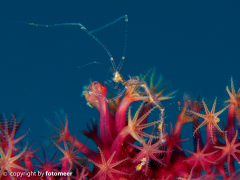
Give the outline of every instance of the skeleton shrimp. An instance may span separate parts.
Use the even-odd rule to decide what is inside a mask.
[[[129,80],[125,80],[121,74],[120,75],[120,71],[124,62],[128,41],[128,15],[124,15],[113,21],[95,30],[90,31],[86,29],[86,27],[80,23],[71,23],[49,24],[44,24],[28,23],[24,23],[27,24],[37,26],[49,27],[62,26],[78,26],[86,33],[90,36],[105,50],[109,57],[112,66],[110,67],[100,62],[96,62],[96,61],[89,63],[83,66],[80,66],[80,68],[86,66],[93,64],[98,64],[105,67],[109,68],[109,70],[113,72],[113,76],[112,81],[116,83],[116,86],[113,86],[111,81],[104,83],[110,85],[114,88],[118,88],[118,85],[121,84],[124,86],[123,91],[119,92],[117,96],[110,99],[108,99],[105,97],[99,92],[88,90],[88,94],[89,94],[91,98],[94,98],[90,95],[94,95],[100,98],[102,98],[108,103],[112,102],[116,99],[123,96],[127,90],[138,87],[142,87],[144,90],[148,98],[147,97],[147,102],[152,104],[156,106],[160,110],[160,114],[159,115],[162,123],[163,123],[164,117],[164,113],[165,109],[158,99],[156,95],[152,92],[145,81],[142,81],[137,78],[130,78]],[[94,33],[101,30],[114,24],[123,19],[124,19],[125,23],[125,39],[123,53],[121,59],[121,60],[118,66],[116,66],[114,59],[111,53],[107,47],[92,33]]]

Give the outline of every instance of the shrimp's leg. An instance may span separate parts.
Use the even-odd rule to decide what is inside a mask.
[[[165,109],[164,107],[153,92],[151,91],[145,82],[141,82],[143,83],[140,85],[143,89],[144,88],[145,91],[148,97],[149,101],[149,103],[151,103],[158,107],[159,111],[160,109],[160,113],[159,117],[162,123],[164,121],[164,117]]]
[[[93,91],[89,90],[88,93],[89,97],[95,100],[97,100],[96,98],[91,95],[93,95],[103,99],[105,102],[110,103],[116,100],[117,98],[122,97],[127,90],[127,88],[124,88],[118,95],[110,99],[107,99],[101,92]]]

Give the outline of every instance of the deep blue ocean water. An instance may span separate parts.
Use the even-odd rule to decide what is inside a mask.
[[[85,99],[81,97],[82,87],[90,82],[89,80],[104,82],[108,72],[106,68],[96,65],[89,66],[82,68],[77,67],[93,61],[99,61],[110,66],[109,58],[103,48],[77,26],[67,26],[46,28],[26,25],[19,22],[50,24],[54,23],[81,22],[87,29],[92,30],[100,27],[126,14],[129,18],[128,29],[128,45],[126,57],[121,73],[126,77],[142,74],[153,67],[157,67],[157,75],[162,74],[165,83],[170,82],[168,92],[179,89],[175,99],[162,103],[166,108],[166,124],[175,123],[179,110],[176,102],[182,101],[185,91],[195,98],[199,94],[207,100],[210,109],[215,98],[218,97],[216,111],[224,107],[223,103],[228,97],[225,86],[230,86],[230,77],[233,77],[237,90],[240,86],[240,1],[165,1],[161,0],[149,1],[95,1],[87,0],[66,2],[62,1],[0,1],[0,111],[9,115],[14,112],[25,121],[19,130],[18,135],[26,133],[30,127],[30,131],[24,140],[24,144],[35,139],[35,148],[42,144],[47,146],[50,142],[39,137],[53,135],[54,131],[45,123],[46,119],[56,124],[54,112],[60,113],[64,111],[68,114],[70,132],[75,135],[84,143],[89,142],[79,131],[86,129],[86,124],[91,117],[99,117],[98,112],[86,105]],[[118,65],[121,58],[124,40],[124,20],[113,25],[94,34],[110,49]],[[185,125],[182,138],[192,138],[192,133],[191,125]],[[192,139],[184,144],[184,148],[193,150]],[[227,112],[221,115],[222,122],[226,124]],[[94,147],[90,141],[89,146]]]

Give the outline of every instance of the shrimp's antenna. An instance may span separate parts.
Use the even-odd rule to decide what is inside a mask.
[[[110,26],[116,23],[124,18],[125,18],[125,22],[127,17],[128,20],[128,16],[126,15],[124,15],[111,22],[101,27],[94,30],[89,31],[89,32],[94,33],[95,33]]]
[[[117,71],[120,72],[120,71],[125,59],[126,49],[127,51],[128,39],[128,16],[127,15],[123,16],[125,17],[125,39],[123,53],[121,60],[117,68]]]
[[[99,64],[99,65],[109,69],[111,71],[113,71],[113,67],[111,67],[103,63],[95,61],[94,61],[92,62],[91,62],[87,64],[80,66],[77,68],[82,68],[89,65],[95,64]]]
[[[112,22],[109,23],[95,30],[90,31],[86,29],[86,27],[80,23],[69,23],[51,24],[45,24],[27,23],[23,23],[26,24],[36,26],[44,27],[48,27],[65,26],[78,26],[86,33],[90,36],[99,44],[100,44],[107,53],[110,58],[110,59],[112,66],[113,71],[116,72],[117,70],[118,69],[121,69],[123,62],[124,62],[127,45],[128,36],[126,35],[128,34],[127,27],[128,17],[129,16],[126,15],[122,16]],[[94,35],[92,34],[103,29],[114,24],[124,18],[125,20],[125,39],[123,55],[120,63],[118,67],[118,68],[116,68],[116,63],[115,65],[114,59],[111,53],[107,47]],[[24,22],[20,22],[18,23],[22,23]],[[101,63],[96,63],[99,64]]]
[[[84,26],[80,23],[68,23],[52,24],[46,24],[48,25],[41,24],[29,23],[29,25],[40,26],[45,27],[49,27],[64,26],[80,26],[80,28],[90,36],[98,43],[100,44],[107,53],[110,58],[110,60],[112,64],[113,69],[114,69],[115,71],[116,67],[113,57],[111,53],[108,49],[98,38],[85,28],[85,26]]]

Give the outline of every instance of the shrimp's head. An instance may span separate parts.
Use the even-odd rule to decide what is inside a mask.
[[[119,72],[117,71],[116,70],[113,74],[114,78],[113,76],[113,81],[117,83],[122,82],[124,82],[123,78]]]

